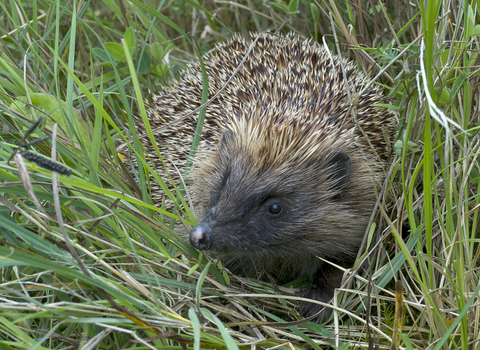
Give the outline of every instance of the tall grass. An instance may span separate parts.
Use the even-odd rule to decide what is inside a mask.
[[[232,348],[341,348],[480,349],[480,326],[479,131],[480,87],[478,49],[480,32],[478,2],[421,2],[306,1],[245,2],[149,1],[58,1],[35,0],[28,2],[2,1],[0,10],[0,347],[10,349]],[[137,117],[146,121],[149,95],[174,79],[189,61],[195,60],[234,33],[265,30],[294,31],[303,37],[321,41],[358,63],[358,67],[384,87],[398,116],[398,138],[392,147],[389,176],[383,189],[378,189],[379,208],[353,270],[346,274],[344,285],[334,303],[337,311],[332,322],[321,326],[303,319],[295,312],[299,298],[290,286],[277,286],[231,275],[219,261],[206,259],[178,236],[174,220],[188,226],[196,221],[188,205],[188,191],[171,190],[170,178],[161,178],[150,163],[133,126]],[[74,172],[70,177],[58,174],[29,161],[21,145],[40,138],[46,139],[29,147],[29,151],[54,160]],[[150,201],[152,177],[183,210],[170,212]],[[133,153],[142,160],[137,172],[128,160]],[[31,126],[42,117],[41,124],[22,141]]]

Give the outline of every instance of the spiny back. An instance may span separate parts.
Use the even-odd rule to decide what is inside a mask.
[[[287,128],[289,124],[300,124],[318,140],[332,138],[340,134],[349,136],[351,142],[369,152],[373,150],[384,158],[388,152],[383,134],[393,135],[393,113],[373,105],[383,102],[379,88],[373,84],[362,96],[357,96],[367,83],[365,76],[357,70],[353,63],[337,56],[332,56],[329,51],[316,43],[301,40],[292,34],[284,37],[267,33],[253,36],[251,44],[237,36],[226,43],[218,46],[214,52],[204,58],[208,79],[208,94],[209,100],[216,96],[207,107],[200,149],[207,148],[218,141],[220,130],[231,129],[238,125],[240,119],[257,117],[263,113],[269,123],[276,123]],[[183,171],[194,134],[198,113],[192,114],[201,104],[202,76],[199,64],[194,62],[187,69],[181,79],[154,98],[149,118],[164,159],[171,170],[170,174],[175,175],[177,171],[172,165]],[[147,143],[147,150],[157,162],[157,168],[162,168],[151,147]],[[351,98],[357,103],[352,113],[347,92],[348,87]],[[346,73],[346,81],[342,75],[342,64]],[[367,135],[367,142],[361,130]]]

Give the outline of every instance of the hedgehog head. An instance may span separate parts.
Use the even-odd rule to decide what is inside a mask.
[[[217,145],[200,154],[193,172],[193,192],[197,208],[201,210],[202,220],[190,233],[190,243],[198,249],[227,253],[240,252],[251,254],[267,253],[280,255],[288,248],[288,256],[310,252],[327,258],[330,252],[339,251],[334,247],[340,239],[345,248],[342,254],[354,253],[359,244],[358,239],[347,238],[349,231],[344,226],[345,221],[355,222],[357,216],[364,221],[365,213],[356,212],[354,201],[374,201],[372,187],[354,193],[370,193],[370,198],[351,198],[359,177],[372,177],[372,172],[358,158],[347,133],[331,130],[318,118],[285,117],[285,112],[277,113],[272,106],[265,108],[244,108],[239,116],[228,125],[219,138]],[[367,223],[359,222],[358,230],[365,230]],[[358,181],[362,185],[373,183],[369,181]]]

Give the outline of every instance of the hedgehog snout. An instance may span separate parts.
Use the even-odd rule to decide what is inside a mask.
[[[213,240],[212,237],[212,231],[210,226],[207,221],[203,221],[194,227],[190,233],[189,238],[190,244],[196,248],[200,250],[209,250],[212,245]]]

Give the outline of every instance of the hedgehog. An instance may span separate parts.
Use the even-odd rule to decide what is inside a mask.
[[[384,170],[394,131],[394,113],[378,105],[385,102],[380,88],[373,84],[362,92],[368,81],[352,62],[333,54],[315,42],[301,39],[294,34],[282,35],[263,33],[253,35],[250,44],[237,35],[203,58],[208,79],[208,102],[200,143],[187,184],[198,221],[188,236],[191,245],[200,250],[213,252],[232,273],[247,277],[269,280],[281,285],[300,279],[308,280],[311,284],[299,294],[304,297],[328,303],[341,283],[344,271],[334,266],[351,267],[355,260],[376,202],[376,194],[385,178]],[[178,81],[153,97],[149,118],[157,144],[171,175],[184,169],[195,132],[202,93],[202,75],[199,63],[191,63]],[[300,306],[299,312],[306,317],[318,315],[317,321],[326,321],[332,311],[317,304],[305,301]],[[142,138],[144,145],[159,169],[163,168],[147,138]],[[163,194],[155,190],[153,196],[158,200]],[[138,125],[141,135],[144,126]]]

